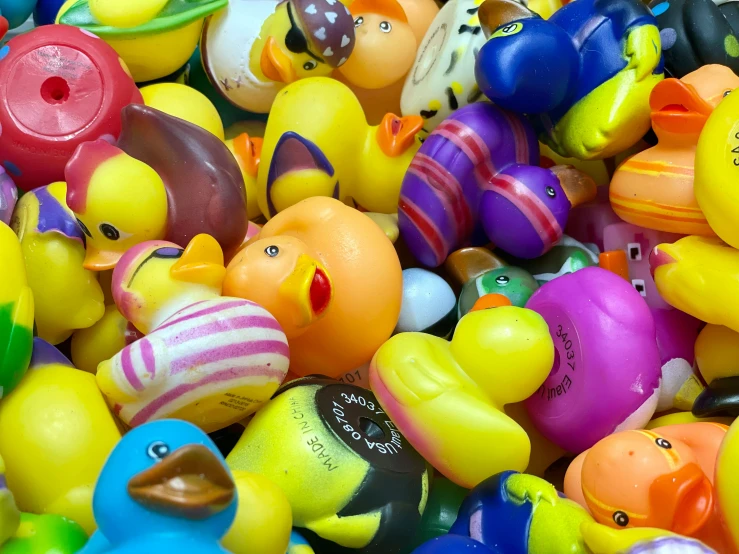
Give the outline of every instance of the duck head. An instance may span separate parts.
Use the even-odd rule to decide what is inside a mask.
[[[278,236],[253,241],[233,258],[227,268],[223,288],[224,295],[243,298],[256,302],[269,311],[278,321],[289,338],[299,335],[320,318],[331,308],[333,289],[330,273],[317,254],[298,238],[287,236]]]
[[[739,87],[739,78],[729,68],[719,65],[706,65],[680,79],[667,79],[657,84],[651,93],[650,100],[651,116],[653,127],[658,135],[666,133],[686,135],[694,144],[714,108],[733,90]]]
[[[74,213],[81,229],[86,236],[86,256],[83,264],[85,268],[97,271],[112,269],[127,249],[145,241],[163,238],[166,230],[168,207],[167,195],[163,181],[150,166],[128,155],[118,148],[103,140],[80,144],[65,168],[65,176],[67,183],[66,203]]]
[[[466,314],[484,298],[488,296],[502,297],[493,302],[498,305],[514,305],[523,308],[530,297],[540,286],[531,274],[521,268],[506,266],[483,273],[464,285],[460,294],[459,305],[459,313],[460,317]],[[490,304],[490,297],[485,304]]]
[[[348,10],[340,3],[316,2],[309,0],[283,0],[277,7],[274,13],[265,22],[259,37],[252,48],[252,52],[259,52],[258,60],[253,55],[252,68],[254,74],[267,80],[288,84],[299,79],[318,76],[326,76],[346,62],[352,52],[355,38],[353,20]]]
[[[113,273],[111,288],[114,300],[121,314],[141,332],[147,334],[180,309],[197,302],[219,297],[225,272],[222,250],[214,238],[202,234],[195,236],[185,249],[166,241],[147,241],[128,250],[121,259]]]
[[[217,447],[207,435],[192,424],[177,420],[160,420],[143,425],[128,432],[111,453],[98,479],[93,499],[93,510],[100,530],[110,543],[115,544],[126,540],[133,533],[164,533],[203,537],[217,542],[226,533],[235,517],[237,498],[234,481]]]
[[[699,464],[697,456],[687,444],[674,438],[668,439],[656,431],[637,430],[616,433],[601,440],[584,455],[581,472],[582,495],[596,522],[615,528],[638,527],[655,527],[690,536],[700,531],[708,522],[714,512],[714,491],[711,481]]]

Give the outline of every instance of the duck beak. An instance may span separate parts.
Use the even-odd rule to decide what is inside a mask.
[[[591,177],[579,170],[571,166],[558,165],[550,168],[550,169],[558,179],[563,190],[573,208],[595,199],[597,195],[597,186]]]
[[[288,84],[298,79],[293,67],[291,59],[282,50],[277,43],[274,37],[269,37],[262,51],[260,59],[260,68],[265,76],[273,81],[282,82]]]
[[[224,264],[224,257],[221,247],[214,238],[206,234],[201,234],[194,237],[188,245],[180,258],[170,269],[170,276],[176,280],[197,283],[221,290],[226,271]]]
[[[192,444],[181,447],[150,468],[134,476],[128,483],[128,493],[137,502],[153,510],[170,515],[192,519],[204,519],[227,508],[234,499],[236,486],[221,460],[204,445]]]
[[[668,245],[657,245],[652,251],[649,256],[650,273],[653,279],[656,271],[658,267],[678,262],[677,260],[667,252]]]
[[[692,536],[705,525],[713,512],[714,507],[713,486],[698,464],[690,463],[676,471],[659,477],[652,484],[649,491],[651,508],[652,513],[661,514],[655,519],[672,518],[672,520],[650,522],[648,526],[664,528],[682,535]]]
[[[694,87],[677,79],[670,78],[662,81],[656,85],[651,94],[650,99],[651,117],[653,124],[670,132],[683,134],[700,133],[714,108],[698,94]]]
[[[304,254],[299,256],[294,271],[280,286],[280,292],[300,307],[303,323],[308,324],[321,316],[329,306],[332,296],[332,286],[327,272],[316,260]]]
[[[97,250],[88,240],[86,247],[86,254],[83,263],[83,268],[94,271],[102,271],[112,269],[115,267],[122,255],[122,252]]]
[[[501,294],[493,294],[487,294],[482,296],[478,299],[470,310],[470,312],[506,306],[513,306],[509,298]]]
[[[413,145],[416,135],[423,127],[423,119],[419,116],[411,116],[399,117],[391,113],[387,113],[384,117],[377,130],[377,142],[384,153],[389,157],[396,157],[401,155]]]

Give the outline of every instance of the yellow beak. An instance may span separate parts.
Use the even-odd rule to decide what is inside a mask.
[[[294,270],[280,286],[280,293],[299,307],[303,323],[307,324],[321,316],[329,305],[332,295],[332,288],[328,274],[318,261],[304,254],[299,256]]]
[[[289,56],[284,53],[273,37],[268,37],[260,58],[260,67],[264,75],[268,78],[274,81],[280,81],[288,84],[298,79],[292,66],[292,62]]]
[[[170,276],[176,280],[198,283],[221,290],[226,271],[222,249],[218,243],[212,236],[205,234],[199,234],[192,239],[179,259],[170,270]]]

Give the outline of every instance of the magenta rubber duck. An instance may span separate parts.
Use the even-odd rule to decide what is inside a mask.
[[[427,139],[413,159],[403,182],[399,202],[399,229],[414,256],[425,265],[433,267],[440,265],[452,251],[466,245],[482,245],[491,241],[501,249],[517,257],[531,259],[542,255],[561,239],[571,207],[595,198],[596,187],[591,178],[570,166],[558,166],[548,169],[539,167],[539,148],[534,131],[524,119],[487,103],[474,103],[458,110],[440,124]]]

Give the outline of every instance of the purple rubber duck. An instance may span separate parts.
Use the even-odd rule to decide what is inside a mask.
[[[18,194],[16,186],[13,181],[4,169],[0,165],[0,221],[8,225],[9,225],[18,198]]]
[[[482,245],[492,241],[497,247],[519,258],[535,258],[546,252],[560,240],[571,208],[594,198],[596,193],[595,183],[585,174],[569,166],[558,166],[548,169],[539,167],[539,147],[534,131],[523,118],[488,103],[474,103],[456,111],[436,128],[424,143],[412,161],[402,184],[399,205],[399,229],[413,255],[423,264],[432,267],[440,266],[452,251],[467,245]]]

